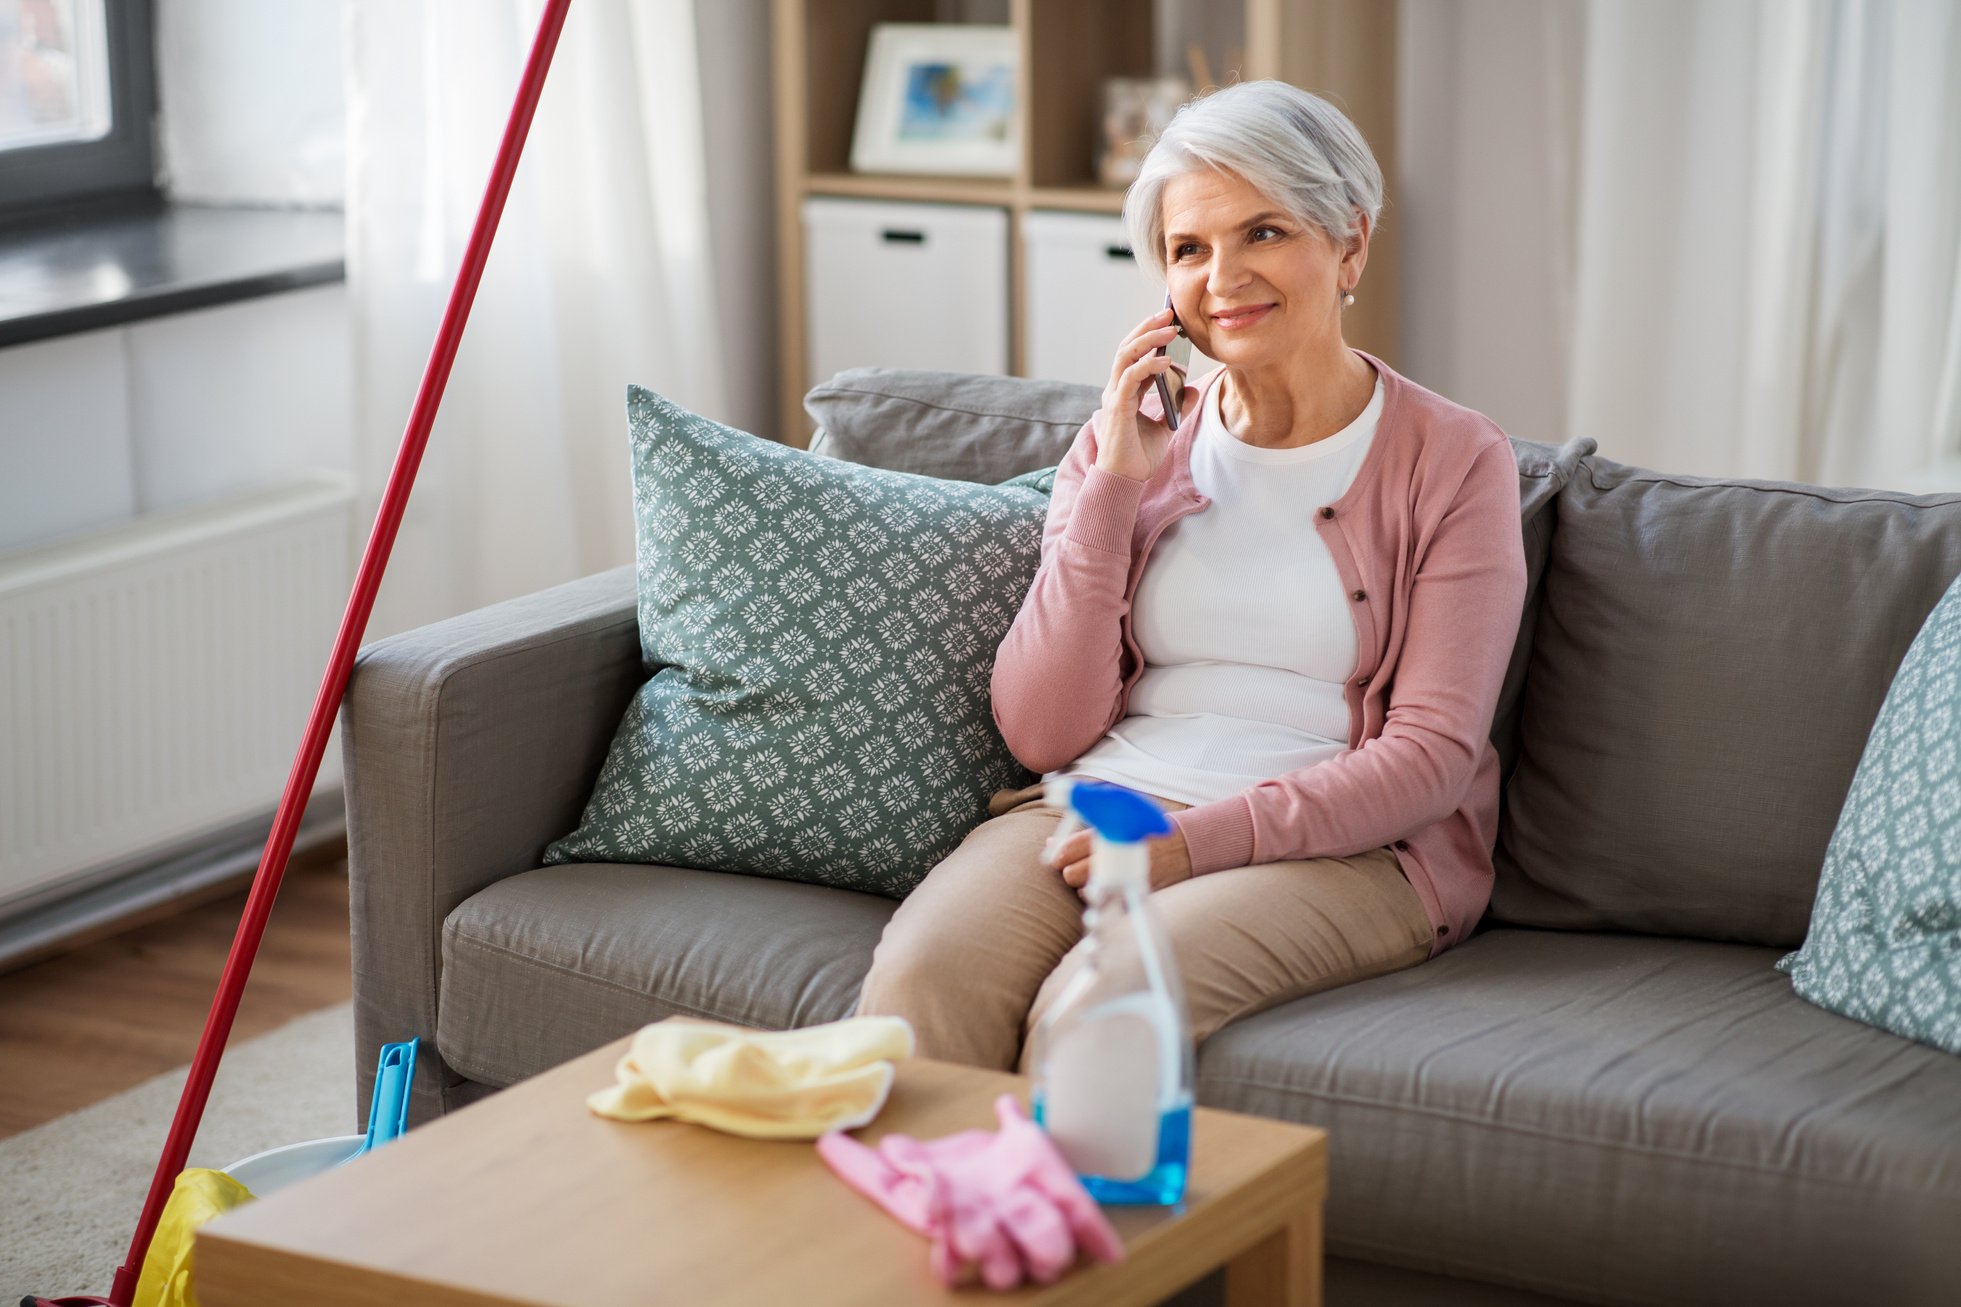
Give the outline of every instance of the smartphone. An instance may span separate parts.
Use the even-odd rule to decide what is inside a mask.
[[[1180,423],[1180,408],[1182,401],[1183,375],[1168,370],[1154,377],[1169,428],[1176,432]],[[1153,352],[1159,356],[1169,354],[1178,369],[1188,371],[1192,345],[1174,311],[1170,325],[1178,328],[1178,335],[1166,346],[1160,346]],[[1171,294],[1167,292],[1164,303],[1166,309],[1173,309]]]

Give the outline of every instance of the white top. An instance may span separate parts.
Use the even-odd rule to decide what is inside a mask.
[[[1362,414],[1338,433],[1306,446],[1273,450],[1244,444],[1226,427],[1220,411],[1221,384],[1210,386],[1189,464],[1196,490],[1212,501],[1206,509],[1178,520],[1158,538],[1143,572],[1133,604],[1133,633],[1146,662],[1121,721],[1065,771],[1193,805],[1226,798],[1259,782],[1333,757],[1348,747],[1349,715],[1342,688],[1356,670],[1358,646],[1350,599],[1314,524],[1316,511],[1345,494],[1366,456],[1385,401],[1381,376]]]

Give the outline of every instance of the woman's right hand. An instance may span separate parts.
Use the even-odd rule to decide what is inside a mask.
[[[1146,388],[1154,388],[1153,378],[1173,367],[1171,358],[1154,353],[1176,337],[1172,311],[1166,308],[1144,320],[1119,346],[1094,424],[1097,444],[1096,466],[1108,472],[1140,481],[1148,481],[1158,468],[1172,433],[1167,423],[1148,418],[1139,411]],[[1197,388],[1184,385],[1180,394],[1181,424],[1196,405]]]

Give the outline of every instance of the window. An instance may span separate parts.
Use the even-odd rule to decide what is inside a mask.
[[[154,106],[150,0],[0,0],[0,213],[42,208],[113,194],[153,197],[152,122]]]
[[[0,150],[16,150],[45,145],[98,140],[109,133],[108,47],[102,4],[64,0],[40,0],[39,4],[12,0],[0,12],[0,134]]]

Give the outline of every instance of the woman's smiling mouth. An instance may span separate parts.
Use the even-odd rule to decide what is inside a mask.
[[[1212,320],[1217,327],[1228,331],[1242,329],[1260,321],[1274,306],[1270,304],[1262,304],[1212,313]]]

